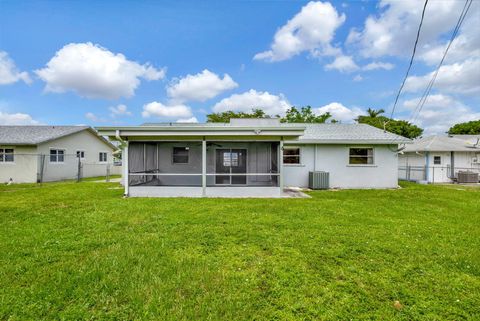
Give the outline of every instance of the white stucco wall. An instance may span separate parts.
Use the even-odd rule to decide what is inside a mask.
[[[38,157],[36,154],[36,146],[0,146],[0,148],[14,148],[14,162],[0,162],[0,183],[8,182],[12,178],[14,183],[35,183],[37,179],[37,161]]]
[[[301,165],[284,165],[284,181],[286,186],[308,187],[308,176],[310,171],[325,171],[330,173],[330,188],[394,188],[398,186],[398,158],[396,153],[391,150],[396,150],[396,146],[392,146],[382,145],[367,146],[357,145],[315,145],[300,145],[301,150]],[[374,165],[349,165],[349,147],[374,147]],[[285,146],[294,146],[290,144]]]
[[[85,158],[81,160],[82,164],[82,176],[87,177],[102,176],[106,175],[107,164],[113,164],[112,148],[91,132],[85,130],[80,132],[38,145],[38,153],[46,155],[45,160],[44,177],[44,181],[53,181],[69,179],[76,179],[78,171],[78,159],[76,156],[76,151],[81,150],[85,152]],[[49,157],[50,149],[65,149],[65,161],[62,163],[51,163]],[[99,163],[99,152],[107,152],[107,163]],[[112,167],[113,171],[117,170]]]

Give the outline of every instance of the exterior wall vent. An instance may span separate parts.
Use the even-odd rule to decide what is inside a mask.
[[[320,171],[317,171],[313,172],[309,172],[309,188],[314,190],[319,189],[328,189],[329,187],[329,174],[328,172]]]

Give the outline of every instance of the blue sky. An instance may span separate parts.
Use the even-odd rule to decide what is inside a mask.
[[[288,106],[312,106],[317,113],[330,112],[341,122],[351,122],[368,107],[390,111],[397,91],[407,67],[420,17],[423,1],[343,1],[337,2],[269,1],[11,1],[0,0],[0,124],[46,124],[133,125],[145,122],[205,121],[206,113],[231,109],[248,111],[253,107],[261,107],[271,114],[282,114]],[[437,64],[463,7],[464,1],[433,1],[428,4],[416,59],[394,117],[413,121],[431,133],[444,132],[453,123],[480,118],[480,36],[474,31],[480,27],[480,8],[478,0],[474,2],[440,72],[430,97],[417,116],[415,107]]]

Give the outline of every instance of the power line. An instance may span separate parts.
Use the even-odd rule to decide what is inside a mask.
[[[413,63],[414,57],[416,52],[416,48],[418,43],[420,32],[423,22],[426,8],[428,1],[429,0],[425,0],[420,22],[417,32],[416,39],[414,45],[413,51],[408,68],[402,83],[396,96],[396,97],[392,110],[390,117],[391,118],[393,118],[393,116],[398,100],[406,81]]]
[[[429,94],[438,75],[440,69],[451,46],[458,33],[460,28],[464,21],[465,17],[467,14],[473,1],[474,0],[466,0],[465,4],[455,27],[450,40],[445,50],[441,60],[432,76],[432,77],[425,90],[417,105],[414,110],[411,119],[413,124],[419,117],[420,113],[428,98]]]

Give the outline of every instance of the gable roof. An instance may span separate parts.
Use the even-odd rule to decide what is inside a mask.
[[[429,151],[445,152],[456,151],[464,151],[469,152],[476,151],[480,151],[480,146],[476,146],[468,141],[464,139],[460,139],[456,137],[444,136],[430,136],[414,140],[413,143],[406,147],[404,151],[406,152]]]
[[[411,143],[410,139],[388,132],[366,124],[352,124],[328,123],[326,124],[300,124],[306,127],[304,135],[300,137],[298,141],[304,143],[324,143],[328,144],[343,143],[382,144],[396,144]],[[293,126],[296,124],[283,124],[286,126]]]
[[[89,131],[100,139],[105,143],[114,149],[116,147],[99,135],[89,126],[34,126],[0,126],[0,144],[11,145],[36,145],[54,140],[63,137],[86,130]]]

